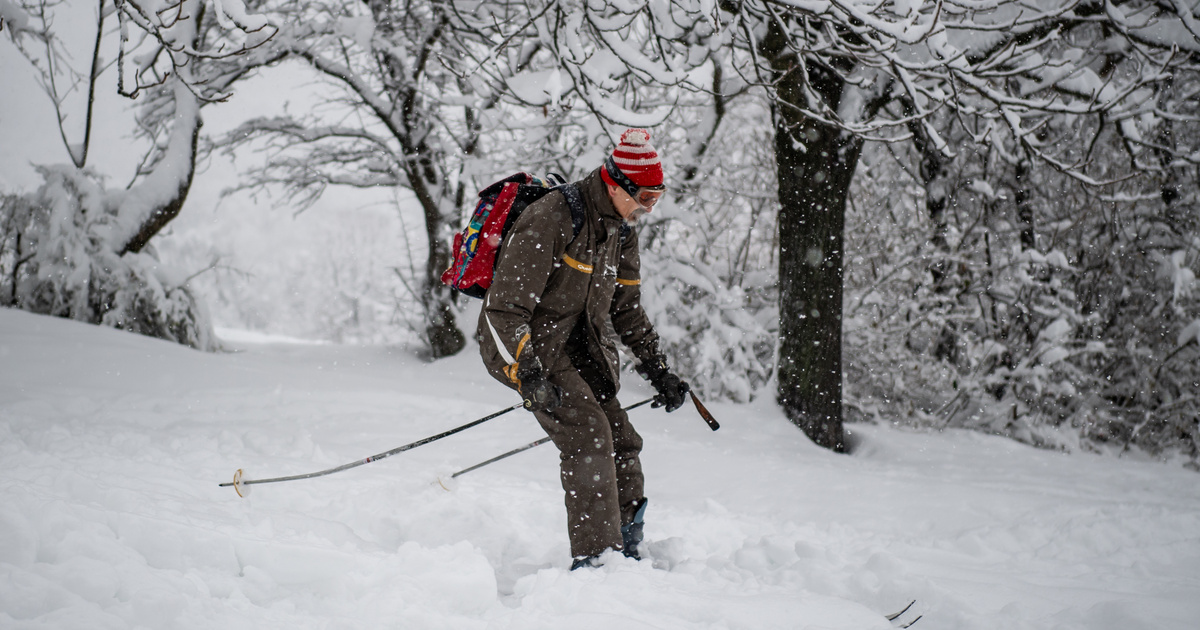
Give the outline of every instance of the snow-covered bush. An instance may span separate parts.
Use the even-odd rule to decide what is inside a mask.
[[[770,274],[758,273],[745,276],[740,284],[732,284],[730,277],[723,277],[710,265],[700,262],[688,264],[653,250],[643,255],[644,275],[643,287],[646,307],[660,334],[662,346],[679,372],[687,378],[696,391],[708,397],[746,402],[752,399],[771,378],[774,366],[776,321],[775,292]]]
[[[184,279],[161,267],[150,247],[139,253],[117,254],[108,242],[114,213],[109,204],[113,197],[84,172],[66,166],[39,168],[46,182],[35,192],[27,195],[7,195],[0,198],[0,305],[117,328],[209,350],[217,346],[206,311],[188,288]]]
[[[1123,452],[1133,446],[1152,454],[1197,457],[1200,381],[1200,304],[1195,277],[1200,265],[1200,200],[1195,189],[1179,188],[1176,195],[1159,195],[1160,180],[1144,177],[1097,189],[1046,169],[1031,172],[993,152],[959,154],[943,179],[951,191],[945,226],[938,228],[925,207],[926,191],[909,167],[911,157],[892,147],[875,146],[857,180],[855,208],[848,216],[847,328],[847,402],[855,418],[873,417],[928,426],[956,426],[996,433],[1045,447]],[[944,229],[944,247],[932,236]]]
[[[3,1],[4,34],[27,61],[56,116],[58,129],[45,139],[60,142],[71,165],[40,167],[44,184],[35,192],[4,198],[0,222],[4,229],[0,243],[3,305],[115,327],[206,349],[215,345],[207,315],[188,288],[186,279],[160,267],[152,242],[182,210],[194,180],[203,106],[228,99],[232,85],[246,75],[248,69],[273,61],[261,48],[276,32],[265,18],[247,13],[242,0],[121,1],[89,6],[43,0]],[[104,163],[106,173],[112,175],[113,157],[126,155],[121,147],[93,146],[93,127],[115,125],[129,130],[144,153],[125,188],[106,188],[97,164]],[[101,85],[115,85],[117,94],[138,100],[135,111],[117,112],[95,107]],[[91,30],[95,37],[78,37]]]

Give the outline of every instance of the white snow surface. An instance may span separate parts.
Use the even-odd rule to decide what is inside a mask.
[[[643,436],[648,498],[646,561],[609,557],[604,567],[570,572],[556,453],[549,444],[449,481],[448,474],[543,436],[530,415],[518,410],[455,436],[320,479],[254,486],[246,499],[219,485],[243,467],[249,479],[303,473],[357,460],[449,429],[515,403],[514,396],[486,375],[473,349],[430,365],[406,349],[287,343],[226,335],[231,352],[210,354],[117,331],[0,308],[0,628],[723,628],[888,629],[883,614],[917,601],[903,621],[923,614],[916,629],[1195,629],[1200,615],[1200,476],[1182,468],[1151,462],[1037,450],[999,438],[961,431],[929,432],[852,424],[854,455],[837,455],[813,446],[770,403],[709,405],[723,427],[712,433],[689,407],[669,415],[646,406],[630,414]],[[634,403],[651,393],[636,377],[628,378],[622,401]]]

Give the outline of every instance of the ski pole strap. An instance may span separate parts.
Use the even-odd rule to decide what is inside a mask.
[[[483,423],[517,409],[523,408],[523,403],[519,403],[507,408],[503,409],[487,416],[436,435],[432,436],[353,462],[325,470],[304,474],[264,479],[250,480],[240,480],[242,485],[260,484],[281,482],[319,477],[343,471],[352,468],[360,466],[442,439]],[[219,483],[220,487],[233,486],[234,482]]]

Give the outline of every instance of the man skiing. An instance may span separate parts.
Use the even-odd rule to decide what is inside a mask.
[[[646,501],[639,455],[643,442],[617,400],[620,363],[608,326],[639,361],[638,372],[649,379],[657,392],[654,404],[672,412],[683,404],[689,385],[672,373],[659,347],[659,337],[640,304],[640,264],[637,235],[631,228],[642,215],[649,212],[665,191],[660,159],[645,129],[628,129],[606,163],[572,186],[577,190],[584,221],[577,234],[567,193],[547,195],[521,212],[502,245],[480,317],[478,333],[482,358],[491,375],[518,393],[559,450],[561,479],[565,495],[573,569],[598,565],[598,556],[610,549],[638,559]]]

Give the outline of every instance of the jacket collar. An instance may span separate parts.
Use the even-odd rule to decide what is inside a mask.
[[[617,211],[608,193],[607,188],[600,174],[600,168],[596,168],[582,180],[581,185],[585,197],[591,200],[595,209],[601,217],[622,221],[624,220]]]

